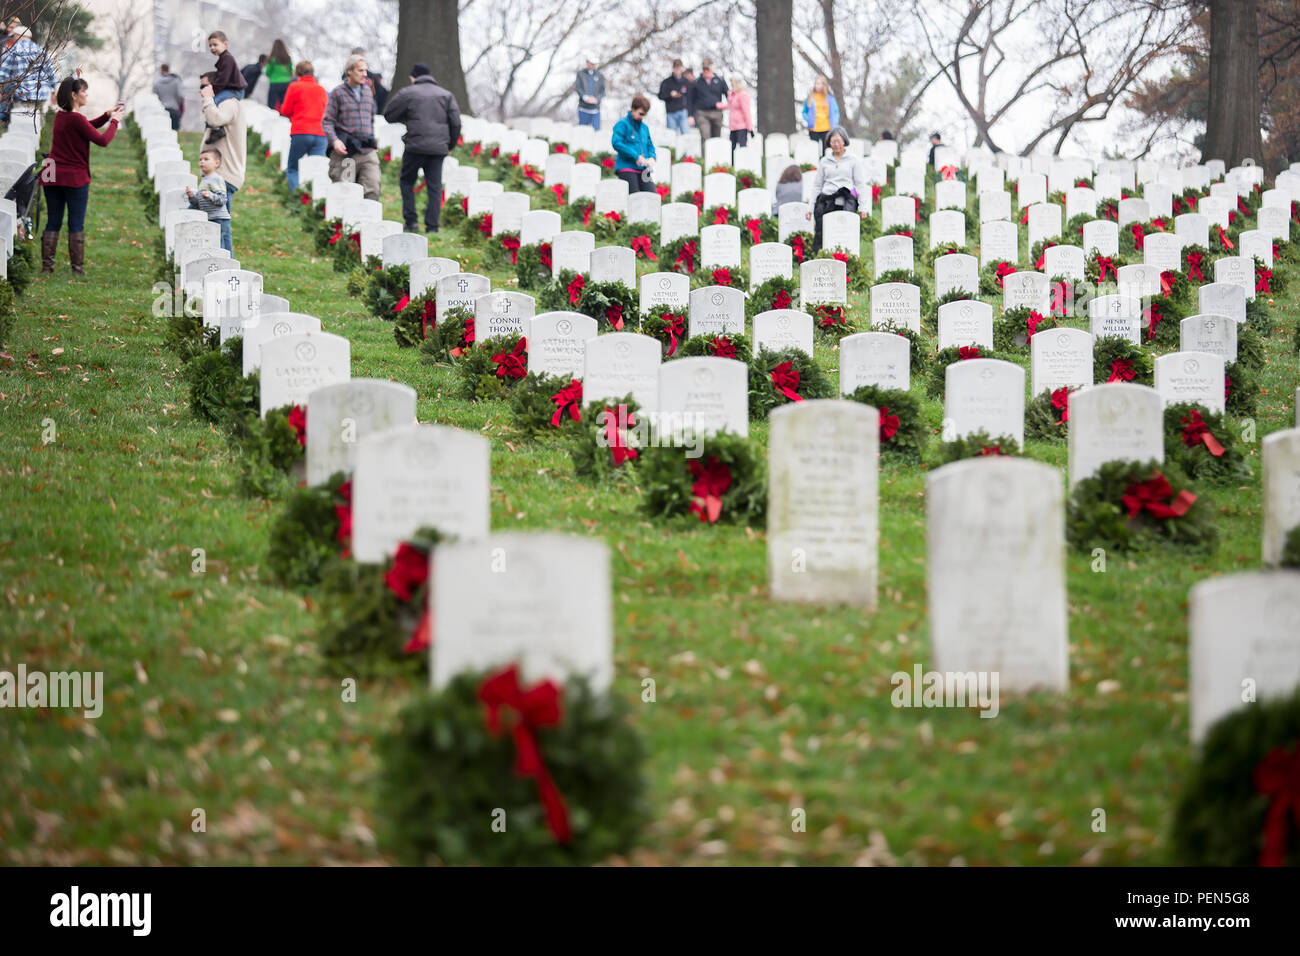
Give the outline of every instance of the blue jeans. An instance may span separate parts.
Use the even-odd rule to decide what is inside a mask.
[[[44,185],[45,194],[48,211],[45,231],[58,233],[62,226],[65,208],[68,215],[68,230],[70,234],[84,232],[84,222],[88,202],[89,184],[78,187],[70,187],[54,185]]]
[[[679,109],[681,110],[671,111],[666,114],[666,121],[668,129],[683,134],[688,133],[688,120],[689,112],[685,109]]]
[[[325,156],[327,143],[324,135],[302,134],[291,134],[287,162],[287,178],[291,190],[297,190],[299,186],[299,180],[298,167],[300,158],[304,156]]]
[[[227,193],[226,204],[227,212],[231,212],[231,205],[234,193],[238,191],[238,187],[233,186],[229,182],[225,182]]]
[[[214,95],[214,103],[218,105],[232,98],[243,99],[245,94],[244,90],[225,89]]]
[[[583,109],[579,109],[578,114],[578,125],[585,125],[593,127],[596,131],[600,129],[600,116],[599,112],[587,112]]]
[[[227,219],[213,220],[220,226],[220,244],[221,248],[231,253],[233,258],[233,246],[231,228],[231,219]]]

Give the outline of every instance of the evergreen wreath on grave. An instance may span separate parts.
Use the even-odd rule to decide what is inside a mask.
[[[735,173],[737,189],[761,188],[765,188],[765,178],[752,170],[742,170]]]
[[[568,376],[559,376],[540,373],[528,373],[511,389],[509,400],[514,430],[523,438],[534,439],[556,434],[564,434],[582,421],[582,383]]]
[[[814,320],[814,331],[820,338],[837,340],[858,331],[851,314],[851,307],[845,304],[817,303],[804,310],[810,311]]]
[[[433,640],[429,590],[432,549],[445,537],[432,527],[424,527],[399,544],[392,558],[381,564],[362,564],[351,560],[326,563],[321,580],[324,597],[322,608],[324,621],[317,637],[324,657],[331,661],[331,670],[342,665],[347,673],[370,678],[393,673],[427,672],[429,647]]]
[[[530,290],[539,288],[550,281],[552,268],[552,246],[548,241],[539,244],[523,246],[519,249],[515,265],[515,272],[519,288],[523,290]]]
[[[624,245],[624,235],[627,226],[624,216],[615,210],[609,211],[593,216],[589,228],[599,242],[606,244]]]
[[[860,224],[859,233],[860,243],[872,243],[875,239],[880,237],[880,227],[878,222],[871,214],[864,218],[860,217]]]
[[[1197,761],[1174,810],[1170,839],[1173,861],[1178,865],[1229,867],[1260,866],[1300,866],[1300,823],[1295,818],[1296,780],[1300,778],[1300,691],[1285,698],[1249,703],[1220,718],[1209,730]]]
[[[693,336],[684,340],[674,354],[673,358],[696,357],[718,357],[735,359],[750,365],[753,357],[752,342],[750,338],[742,334],[706,334]]]
[[[766,510],[766,478],[764,462],[745,438],[726,432],[699,438],[694,448],[695,457],[690,457],[688,448],[656,445],[641,450],[638,460],[638,479],[643,489],[642,510],[652,518],[677,518],[688,524],[697,522],[762,525]]]
[[[688,319],[687,311],[666,306],[653,309],[642,321],[641,332],[658,340],[662,344],[664,357],[669,358],[676,356],[687,337]]]
[[[687,203],[694,204],[699,211],[703,211],[703,190],[695,190],[693,191],[685,191],[678,194],[673,201],[677,203]]]
[[[1256,373],[1238,361],[1227,364],[1225,368],[1225,405],[1227,414],[1237,418],[1253,417],[1256,413],[1259,391],[1258,379]]]
[[[935,261],[945,256],[955,254],[968,254],[968,249],[963,245],[947,242],[926,251],[923,255],[923,259],[932,275],[933,274]]]
[[[580,311],[589,284],[586,276],[566,267],[556,274],[538,290],[536,305],[538,314],[549,311]]]
[[[881,230],[880,236],[902,236],[915,239],[919,238],[916,234],[918,230],[915,224],[897,224]]]
[[[773,242],[778,240],[779,226],[777,218],[767,214],[762,214],[745,218],[740,221],[742,243],[750,246],[765,242]]]
[[[435,364],[442,365],[452,364],[474,348],[475,340],[475,316],[469,309],[464,307],[457,307],[447,311],[437,323],[428,330],[427,336],[420,346],[423,355]]]
[[[1142,310],[1143,334],[1143,341],[1148,345],[1163,349],[1179,349],[1181,341],[1181,321],[1186,315],[1174,298],[1163,295],[1151,296]]]
[[[1071,317],[1072,311],[1086,289],[1084,283],[1077,283],[1068,276],[1061,274],[1055,274],[1049,278],[1049,314],[1054,317],[1062,319]]]
[[[1210,252],[1213,258],[1236,255],[1236,237],[1237,229],[1228,230],[1212,222],[1209,227]]]
[[[750,291],[745,301],[745,313],[747,322],[752,321],[753,317],[762,312],[780,309],[798,308],[798,286],[794,279],[776,276],[766,280]]]
[[[910,378],[923,377],[931,360],[930,347],[924,335],[906,326],[898,326],[887,322],[872,327],[873,331],[889,332],[901,336],[908,340],[909,346],[909,356]]]
[[[723,163],[713,165],[708,171],[708,174],[722,173],[723,174],[734,175],[734,170],[730,165]]]
[[[1185,273],[1180,270],[1165,270],[1160,273],[1161,285],[1161,295],[1168,298],[1181,309],[1185,311],[1189,307],[1195,307],[1193,296],[1194,287]]]
[[[467,218],[468,197],[461,194],[448,195],[442,207],[440,214],[440,227],[449,230],[459,230]]]
[[[810,399],[830,398],[836,395],[835,386],[812,356],[796,348],[772,350],[762,347],[749,364],[749,412],[751,419],[764,420],[774,407]]]
[[[1035,242],[1030,248],[1028,261],[1034,264],[1033,269],[1042,273],[1045,267],[1045,251],[1049,248],[1062,244],[1064,240],[1060,234],[1050,237],[1046,237]]]
[[[564,442],[577,476],[592,481],[603,481],[612,477],[621,480],[635,471],[635,463],[640,454],[641,436],[636,432],[649,424],[641,422],[641,411],[630,394],[618,399],[587,403],[580,424],[565,430]]]
[[[1257,299],[1260,295],[1269,297],[1284,294],[1288,286],[1288,277],[1285,271],[1271,267],[1260,257],[1256,256],[1252,258],[1255,266],[1256,284],[1255,290]]]
[[[1093,253],[1086,258],[1085,265],[1085,280],[1090,285],[1095,286],[1107,281],[1118,281],[1117,269],[1128,264],[1128,260],[1122,255],[1105,256],[1100,253]]]
[[[562,212],[566,204],[566,189],[564,185],[558,183],[534,192],[532,197],[531,210],[545,210]]]
[[[1108,552],[1123,553],[1162,545],[1190,552],[1211,553],[1217,548],[1218,537],[1213,503],[1189,490],[1187,477],[1176,463],[1113,461],[1102,464],[1095,475],[1081,480],[1074,488],[1067,506],[1067,541],[1081,553],[1088,554],[1098,547]]]
[[[1063,232],[1063,236],[1068,237],[1077,237],[1082,238],[1084,225],[1087,223],[1095,220],[1097,216],[1086,213],[1079,213],[1072,217],[1067,221]]]
[[[644,259],[657,262],[659,258],[655,251],[659,244],[660,231],[658,223],[644,222],[628,223],[627,233],[628,237],[627,246],[632,249],[638,259]]]
[[[353,298],[359,298],[363,297],[369,283],[371,269],[366,266],[358,265],[349,272],[345,281],[345,288],[349,296]]]
[[[1282,567],[1300,569],[1300,524],[1290,530],[1285,538],[1283,551],[1278,564]]]
[[[1267,302],[1258,294],[1254,299],[1246,299],[1246,325],[1263,337],[1268,337],[1272,335],[1275,329],[1275,324]]]
[[[925,390],[928,397],[940,400],[944,399],[946,387],[946,370],[949,365],[959,361],[983,358],[998,359],[1015,363],[1020,356],[997,350],[990,350],[981,346],[949,346],[939,350],[924,372],[925,380]],[[918,374],[914,369],[913,378]]]
[[[264,418],[250,420],[246,432],[231,441],[238,455],[240,472],[237,486],[240,493],[247,497],[270,497],[285,487],[287,477],[296,465],[305,461],[306,429],[306,409],[298,404],[269,410]]]
[[[704,211],[699,221],[701,226],[716,225],[737,225],[737,215],[734,207],[723,204],[719,204],[710,207]]]
[[[928,308],[923,308],[921,314],[922,328],[931,336],[937,335],[937,320],[939,307],[952,302],[965,300],[980,301],[977,297],[963,289],[954,289],[937,298],[932,298],[928,304]]]
[[[492,213],[480,213],[466,219],[459,227],[459,234],[462,241],[466,244],[472,246],[482,245],[492,238]]]
[[[498,671],[458,675],[442,691],[420,693],[399,713],[395,729],[380,741],[379,804],[382,808],[381,842],[405,865],[590,865],[630,851],[649,816],[645,798],[644,747],[630,720],[627,705],[615,695],[597,695],[582,678],[571,678],[561,687],[548,680],[523,688],[514,665]],[[509,826],[496,833],[490,826],[466,827],[464,820],[490,821],[498,810],[508,814]]]
[[[360,252],[361,248],[360,235],[359,231],[349,233],[342,228],[339,235],[332,245],[333,266],[334,272],[346,274],[362,265]]]
[[[993,341],[995,350],[1005,352],[1017,352],[1029,349],[1033,334],[1058,327],[1057,318],[1051,315],[1044,315],[1037,310],[1026,307],[1018,307],[1006,311],[995,319],[993,325]]]
[[[979,277],[980,296],[996,296],[1002,294],[1004,277],[1017,271],[1015,264],[1004,259],[991,262],[980,270]]]
[[[367,309],[374,317],[387,320],[392,318],[409,304],[410,267],[402,263],[369,271],[364,297]]]
[[[1025,438],[1052,443],[1065,443],[1068,433],[1068,408],[1069,396],[1078,388],[1063,387],[1053,390],[1045,389],[1031,400],[1025,410],[1024,430]]]
[[[1094,341],[1094,383],[1133,382],[1138,384],[1153,385],[1153,362],[1150,353],[1121,336],[1099,336]]]
[[[1259,334],[1248,325],[1238,325],[1237,334],[1237,361],[1246,370],[1257,372],[1262,369],[1264,362],[1264,348],[1263,341]],[[1300,324],[1296,329],[1300,333]]]
[[[834,259],[845,263],[847,289],[852,292],[864,292],[872,285],[871,270],[863,257],[849,254],[840,250],[830,250],[824,248],[818,252],[815,258],[820,259]]]
[[[592,154],[590,161],[602,167],[602,175],[615,172],[616,158],[614,153],[608,150],[598,150]]]
[[[521,334],[514,334],[509,336],[495,337],[463,353],[455,368],[458,383],[457,391],[460,398],[470,401],[481,401],[508,398],[510,390],[527,375],[527,341]]]
[[[590,229],[592,222],[595,205],[593,197],[583,196],[571,200],[561,210],[562,221],[570,228]]]
[[[190,387],[190,405],[196,416],[233,432],[243,431],[243,421],[250,416],[256,418],[260,413],[259,375],[255,372],[246,378],[243,374],[242,337],[236,336],[229,339],[217,349],[198,353],[183,366],[182,373]]]
[[[689,275],[694,273],[699,264],[700,254],[698,236],[689,235],[680,237],[662,246],[660,253],[661,269],[665,268],[672,271]]]
[[[784,243],[791,247],[793,263],[799,265],[813,257],[814,237],[813,232],[801,230],[789,233]]]
[[[396,315],[394,322],[394,336],[398,346],[404,348],[419,346],[424,342],[430,330],[436,327],[436,289],[430,288],[414,299],[408,300],[405,306]]]
[[[512,268],[516,266],[520,249],[520,235],[518,231],[507,230],[498,232],[489,238],[485,253],[485,258],[490,267],[499,269]]]
[[[286,588],[301,591],[320,583],[327,564],[349,557],[351,535],[351,478],[343,472],[336,472],[324,483],[296,488],[287,495],[281,512],[272,522],[269,533],[267,564],[272,580]]]
[[[576,307],[578,311],[596,320],[598,333],[613,331],[635,331],[640,323],[639,295],[618,281],[598,282],[587,281],[584,286],[580,303]]]
[[[1190,478],[1222,484],[1238,482],[1250,478],[1251,471],[1240,450],[1232,429],[1224,420],[1224,415],[1195,403],[1177,403],[1166,407],[1164,413],[1164,437],[1165,459],[1178,465]]]
[[[879,447],[882,463],[893,461],[919,463],[923,457],[930,437],[923,419],[920,400],[909,392],[899,389],[885,389],[870,385],[863,385],[844,398],[874,407],[879,415]]]
[[[216,350],[220,347],[219,339],[220,329],[216,326],[205,326],[201,314],[183,308],[179,314],[169,316],[164,334],[164,347],[175,354],[183,365],[196,356],[204,352]],[[4,336],[0,333],[0,342],[4,342]]]
[[[323,218],[314,228],[313,237],[313,245],[316,252],[322,255],[332,252],[333,246],[342,240],[342,222],[341,218],[336,217],[328,220]]]
[[[939,466],[970,458],[1009,456],[1019,456],[1023,453],[1015,438],[1008,435],[990,436],[985,430],[979,430],[947,442],[941,442],[937,448],[936,457]]]
[[[722,286],[740,289],[743,293],[749,287],[748,271],[742,267],[700,266],[691,278],[691,284],[693,288],[699,288],[707,286]]]

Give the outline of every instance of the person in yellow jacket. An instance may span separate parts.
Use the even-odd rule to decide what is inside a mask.
[[[824,153],[830,132],[840,124],[840,110],[834,96],[830,92],[828,82],[824,76],[818,76],[814,82],[813,88],[803,105],[803,118],[811,139],[818,142]]]

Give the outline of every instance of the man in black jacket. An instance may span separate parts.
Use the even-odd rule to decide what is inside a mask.
[[[691,88],[691,98],[696,126],[702,141],[714,137],[721,136],[725,125],[723,120],[722,109],[725,105],[728,89],[724,80],[713,73],[711,60],[705,58],[701,64],[701,74]]]
[[[423,169],[428,200],[425,217],[426,232],[438,232],[442,186],[441,177],[443,161],[459,139],[461,123],[458,105],[452,93],[437,84],[428,66],[418,62],[411,69],[411,83],[391,96],[383,113],[387,122],[406,124],[407,130],[403,137],[404,152],[399,180],[405,231],[416,232],[418,219],[414,188],[419,173]]]
[[[686,134],[688,125],[687,93],[690,85],[683,75],[683,63],[679,58],[673,61],[671,75],[662,81],[657,97],[665,103],[667,128],[680,133]]]

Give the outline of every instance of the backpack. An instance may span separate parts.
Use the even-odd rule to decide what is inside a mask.
[[[11,187],[5,194],[4,198],[14,201],[18,218],[26,218],[36,196],[40,174],[40,161],[32,164],[16,179]]]

